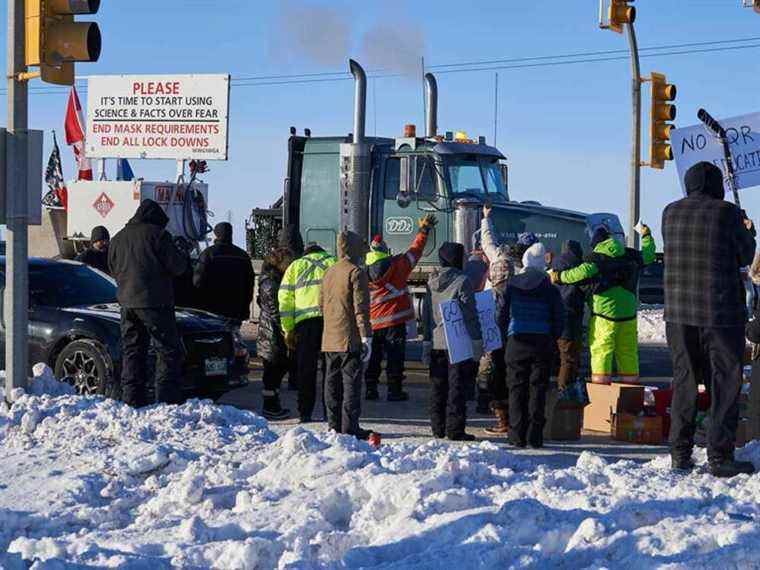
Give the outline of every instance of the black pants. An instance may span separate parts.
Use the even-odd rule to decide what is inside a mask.
[[[510,337],[506,349],[506,366],[509,389],[509,402],[510,440],[514,443],[522,445],[529,443],[540,446],[543,442],[543,431],[546,420],[545,415],[546,397],[555,345],[555,341],[549,335],[531,334],[518,334]]]
[[[389,390],[400,390],[404,379],[404,370],[406,335],[406,324],[402,324],[373,331],[372,344],[372,354],[365,375],[365,379],[368,386],[377,386],[381,372],[383,357],[387,355],[386,373]]]
[[[431,399],[430,406],[431,426],[434,437],[457,437],[465,432],[466,424],[466,390],[468,382],[473,382],[477,369],[476,364],[471,360],[456,364],[449,364],[448,352],[440,350],[432,350],[430,359]]]
[[[743,327],[727,327],[721,328],[697,327],[667,323],[666,328],[668,344],[671,350],[673,362],[673,399],[671,407],[672,417],[670,439],[672,454],[678,457],[689,456],[693,447],[697,409],[698,385],[700,380],[704,381],[711,398],[710,417],[710,427],[707,439],[708,461],[719,462],[733,457],[735,439],[739,415],[738,402],[741,388],[744,350],[745,344]]]
[[[147,371],[148,352],[152,342],[156,355],[155,378],[155,398],[157,402],[170,403],[178,403],[182,402],[181,379],[181,371],[184,354],[175,319],[175,312],[173,308],[135,309],[121,309],[122,374],[122,400],[134,408],[149,404],[148,398]]]
[[[505,354],[506,350],[503,346],[502,348],[496,350],[491,353],[492,365],[492,371],[490,387],[491,397],[493,401],[506,401],[508,397],[507,377],[506,370]]]
[[[325,356],[326,362],[325,387],[325,401],[328,427],[337,432],[347,434],[357,434],[359,429],[359,419],[361,411],[361,396],[362,368],[361,356],[359,352],[346,353],[327,352]]]
[[[295,329],[296,337],[296,348],[295,353],[297,370],[298,402],[298,409],[301,417],[312,417],[316,401],[319,366],[321,362],[324,371],[324,357],[321,351],[323,327],[323,321],[321,317],[308,319],[297,324]]]
[[[290,360],[284,355],[276,356],[271,360],[263,359],[263,376],[262,378],[264,390],[271,391],[279,391],[284,377],[289,372],[290,364]]]

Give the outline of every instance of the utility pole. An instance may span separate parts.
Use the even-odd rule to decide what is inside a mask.
[[[27,165],[28,93],[27,82],[19,79],[19,74],[26,73],[25,56],[25,0],[8,0],[8,51],[7,55],[8,105],[6,166],[7,172],[6,215],[6,276],[4,308],[6,335],[5,357],[6,361],[6,400],[11,401],[12,389],[26,386],[28,371],[28,306],[29,298],[28,275],[28,228]]]
[[[633,22],[628,22],[626,26],[631,56],[632,80],[632,144],[631,167],[629,190],[629,221],[627,231],[627,245],[638,250],[639,244],[638,234],[634,229],[640,218],[640,185],[641,149],[641,81],[638,46]]]
[[[496,147],[497,143],[498,123],[498,106],[499,80],[499,76],[498,72],[495,72],[495,84],[494,107],[494,129],[493,144],[492,146]]]

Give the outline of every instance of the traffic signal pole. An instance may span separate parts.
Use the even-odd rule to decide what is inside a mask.
[[[629,189],[629,221],[627,231],[627,246],[638,249],[639,244],[639,238],[637,233],[634,229],[640,218],[640,185],[641,151],[641,80],[638,46],[633,23],[625,23],[630,49],[632,73],[632,146],[631,167]]]
[[[26,73],[25,56],[25,0],[8,0],[8,40],[7,69],[8,87],[7,91],[8,105],[6,158],[7,188],[5,200],[6,222],[6,256],[4,309],[6,384],[6,400],[11,401],[12,389],[26,386],[28,370],[28,306],[29,298],[28,275],[28,229],[27,165],[28,93],[27,82],[19,79],[19,74]]]

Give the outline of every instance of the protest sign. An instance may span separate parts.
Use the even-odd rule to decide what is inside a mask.
[[[227,160],[228,127],[229,75],[178,75],[156,76],[115,75],[90,77],[88,81],[86,155],[92,158],[122,158]]]
[[[438,309],[441,313],[449,358],[450,364],[455,364],[473,358],[472,342],[465,325],[461,308],[458,302],[452,299],[439,304]]]
[[[760,185],[760,112],[720,120],[721,125],[725,128],[734,167],[736,188],[741,189]],[[715,164],[726,174],[724,150],[720,139],[711,132],[702,123],[674,130],[671,135],[672,146],[680,183],[684,189],[684,175],[689,168],[698,162],[705,161]]]
[[[502,336],[496,321],[496,307],[494,295],[492,290],[487,290],[475,294],[476,305],[482,333],[483,349],[486,353],[502,348]]]

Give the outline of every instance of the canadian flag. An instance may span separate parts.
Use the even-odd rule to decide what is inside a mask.
[[[93,180],[93,171],[90,159],[86,158],[85,153],[85,135],[84,124],[82,120],[82,109],[76,88],[72,86],[68,101],[65,119],[65,138],[68,145],[73,146],[73,150],[78,164],[78,180]]]

